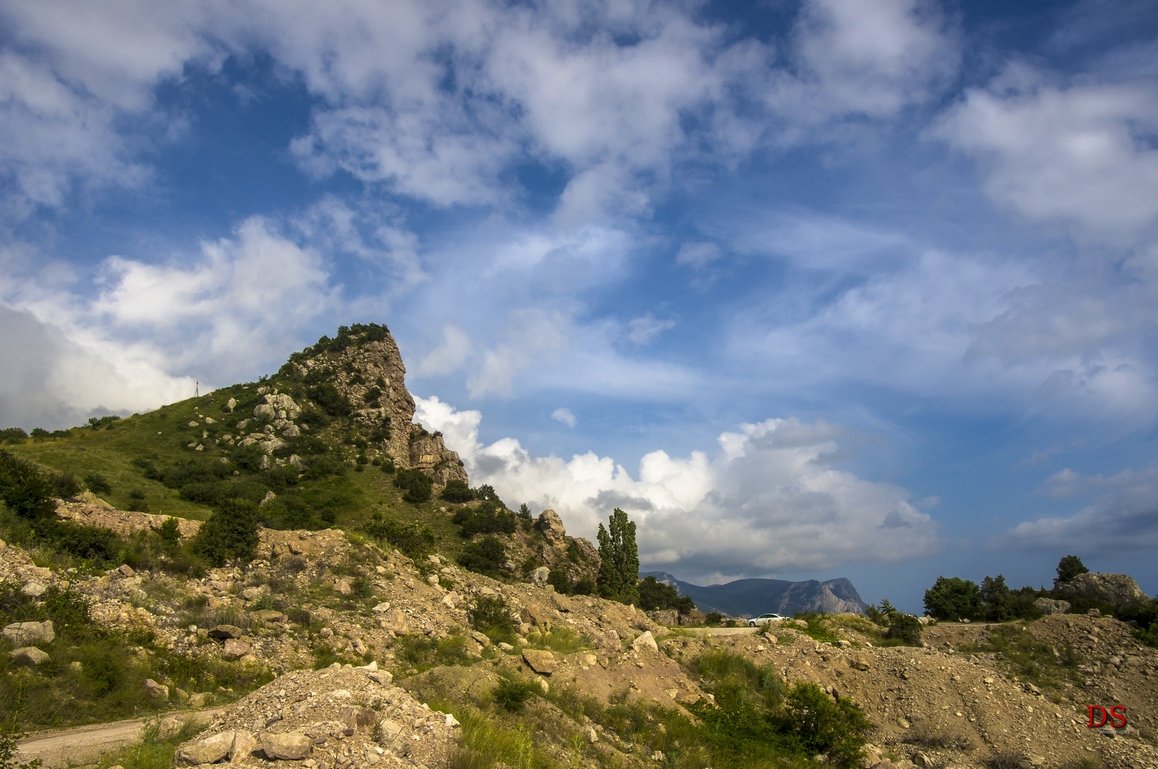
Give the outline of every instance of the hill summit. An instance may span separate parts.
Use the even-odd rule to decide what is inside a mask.
[[[254,417],[281,419],[285,424],[272,423],[287,437],[296,435],[287,417],[295,404],[292,394],[313,405],[315,412],[338,418],[341,422],[328,432],[362,451],[368,459],[391,460],[398,467],[421,470],[441,486],[452,480],[467,482],[467,474],[457,453],[446,447],[440,434],[430,434],[421,426],[413,423],[415,402],[405,385],[405,367],[397,344],[387,328],[378,324],[357,324],[340,327],[335,339],[324,336],[313,346],[292,355],[274,379],[273,386],[258,387],[257,393],[266,401],[255,406]]]

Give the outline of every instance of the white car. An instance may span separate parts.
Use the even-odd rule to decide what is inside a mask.
[[[776,613],[766,613],[748,620],[748,627],[755,627],[769,623],[778,622],[786,619],[785,617]]]

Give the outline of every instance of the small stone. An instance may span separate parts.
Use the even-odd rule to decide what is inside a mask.
[[[219,641],[224,641],[230,639],[236,639],[244,635],[244,631],[238,626],[226,624],[219,624],[208,631],[209,637]]]
[[[381,744],[389,744],[399,736],[403,730],[403,725],[389,718],[380,721],[378,729],[378,739]]]
[[[239,659],[252,651],[252,645],[240,639],[233,638],[225,640],[222,656],[226,659],[234,660]]]

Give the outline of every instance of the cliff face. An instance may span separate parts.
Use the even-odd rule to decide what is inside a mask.
[[[413,423],[415,402],[405,385],[405,367],[397,343],[385,326],[371,324],[342,327],[334,339],[324,337],[314,346],[293,355],[277,376],[304,390],[306,396],[343,422],[342,429],[351,430],[365,445],[367,457],[390,457],[397,467],[418,469],[430,475],[441,486],[451,480],[468,481],[467,475],[457,454],[446,447],[440,434],[430,434]]]

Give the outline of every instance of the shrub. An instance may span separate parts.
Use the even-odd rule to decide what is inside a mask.
[[[496,704],[510,713],[518,713],[522,711],[527,700],[540,692],[539,688],[532,682],[520,680],[503,679],[496,687],[492,695]]]
[[[469,538],[477,534],[512,533],[517,529],[517,520],[516,516],[492,502],[484,501],[475,507],[459,509],[452,518],[454,523],[460,527],[460,533],[463,538]]]
[[[500,577],[505,574],[507,557],[505,547],[497,537],[489,536],[467,544],[463,549],[458,559],[459,564],[469,570],[495,577]]]
[[[862,749],[872,726],[858,706],[846,699],[835,701],[816,685],[809,683],[797,683],[788,693],[785,711],[781,717],[782,728],[794,735],[810,753],[822,753],[826,755],[830,763],[839,767],[858,767],[862,756]]]
[[[400,469],[395,473],[394,486],[404,491],[403,500],[415,504],[429,501],[432,496],[433,480],[428,476],[417,469]]]
[[[705,624],[710,627],[720,626],[724,618],[721,612],[715,611],[710,611],[705,616]]]
[[[898,613],[892,619],[885,634],[887,638],[898,640],[906,645],[915,646],[922,645],[921,636],[922,626],[917,617],[908,614]]]
[[[49,517],[54,513],[55,508],[52,499],[52,484],[48,477],[33,464],[17,457],[6,451],[0,449],[0,499],[16,515],[27,520]]]
[[[192,551],[211,565],[221,566],[232,559],[246,564],[254,559],[259,540],[256,506],[237,500],[230,500],[218,507],[203,524],[191,543]]]
[[[468,502],[475,499],[475,494],[464,481],[455,479],[449,481],[440,494],[440,499],[450,502],[457,503]]]
[[[62,499],[70,499],[74,498],[80,494],[83,488],[79,480],[69,471],[52,476],[53,495]]]
[[[132,489],[128,494],[129,501],[126,508],[130,511],[141,512],[148,512],[149,508],[145,493],[140,489]]]
[[[512,642],[515,636],[516,622],[509,609],[505,600],[499,596],[483,596],[478,597],[468,611],[468,616],[471,626],[476,630],[485,634],[493,641],[501,641]]]
[[[25,442],[29,436],[23,429],[16,427],[4,428],[0,430],[0,444],[20,444]]]
[[[90,491],[94,494],[107,494],[111,492],[111,486],[106,477],[98,473],[90,473],[84,477],[83,481]]]
[[[433,552],[435,541],[434,531],[428,526],[415,523],[405,523],[384,518],[380,513],[374,513],[371,521],[362,529],[369,535],[387,542],[413,560],[418,560]]]

